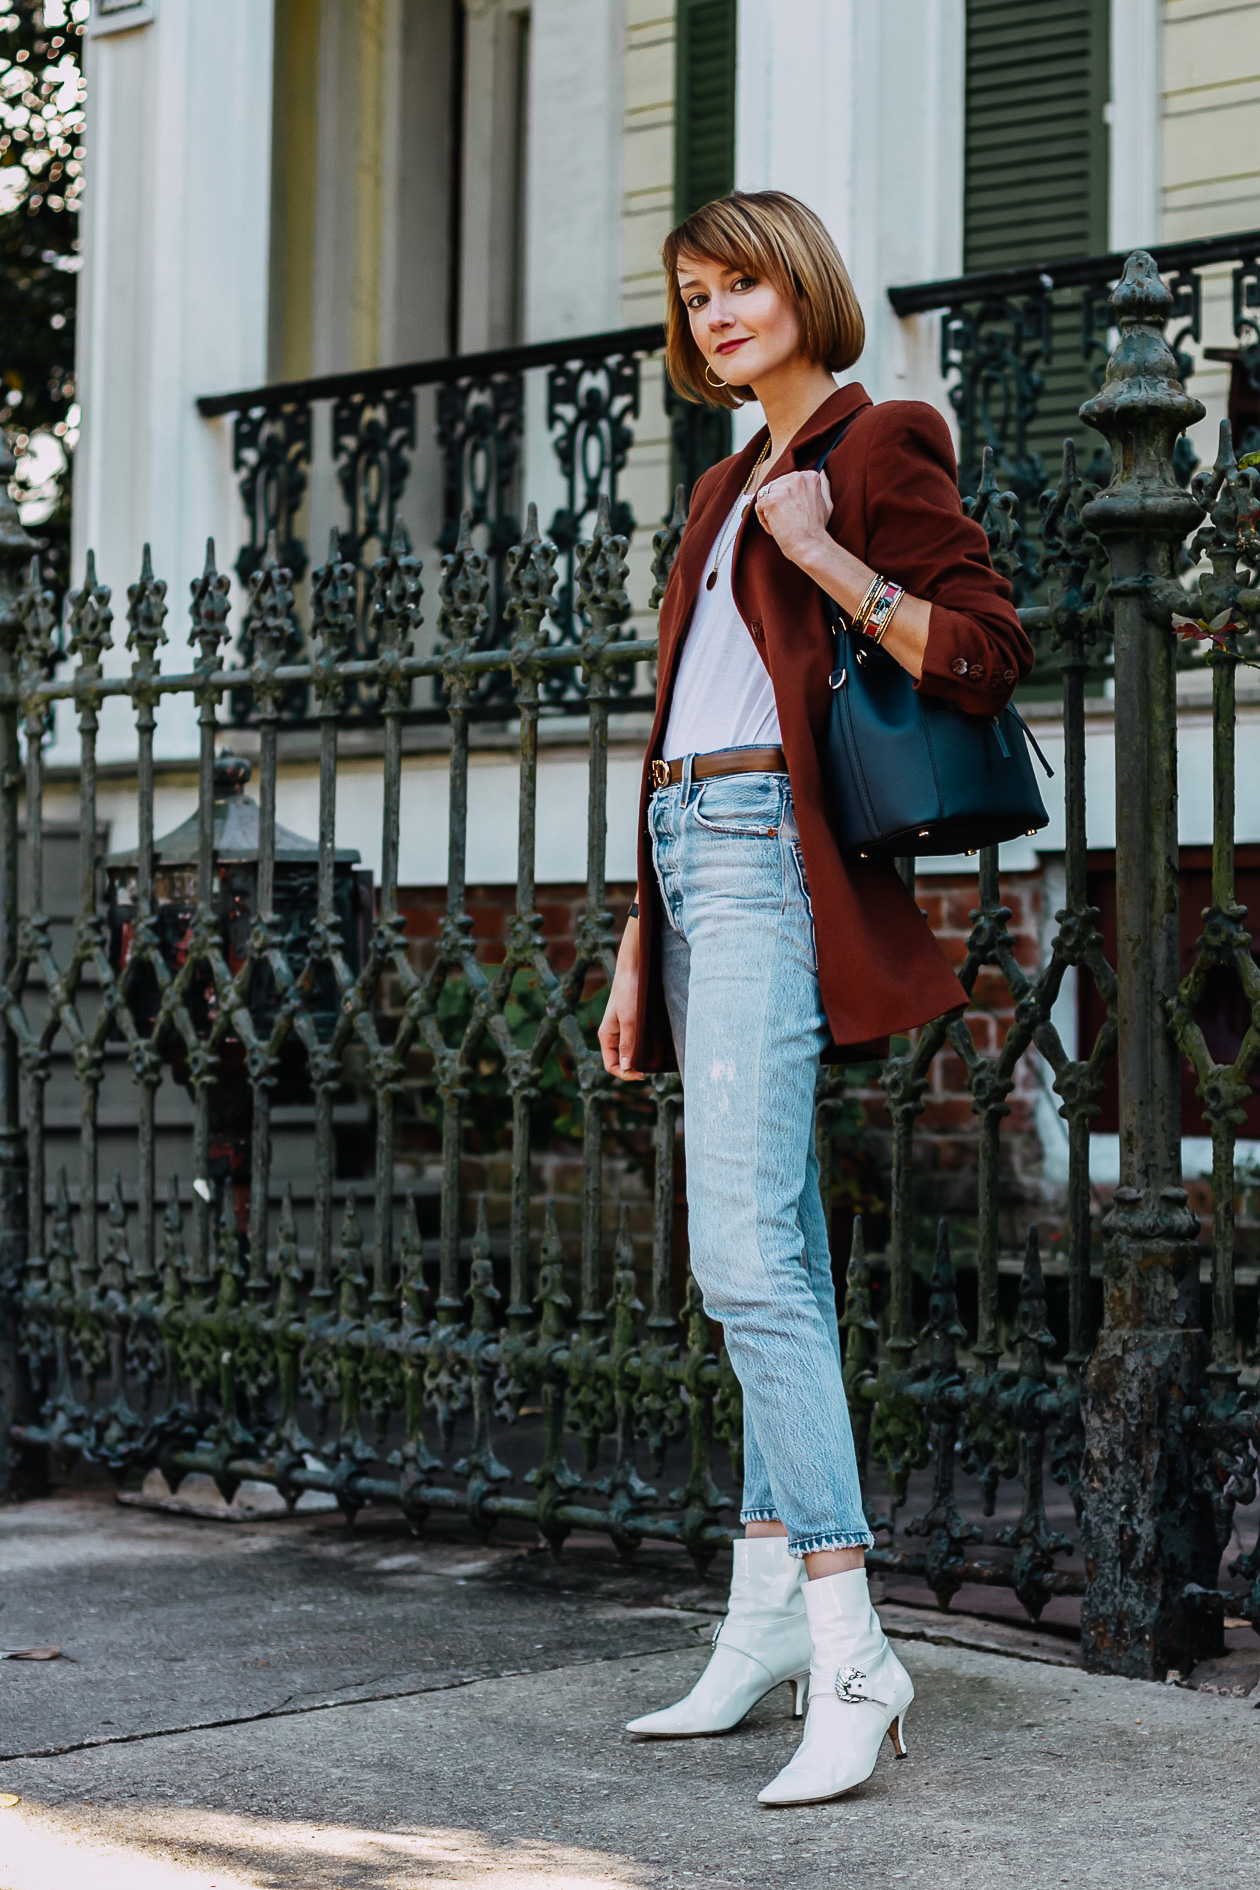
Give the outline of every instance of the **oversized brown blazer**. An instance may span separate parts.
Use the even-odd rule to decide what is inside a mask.
[[[892,862],[841,857],[827,821],[818,747],[828,717],[831,641],[817,584],[783,554],[750,507],[731,551],[734,599],[772,679],[813,909],[822,1000],[833,1039],[824,1061],[882,1054],[888,1034],[913,1028],[964,1004],[965,994]],[[997,714],[1032,664],[1032,651],[1010,600],[1010,587],[991,567],[984,531],[961,508],[951,436],[943,418],[926,403],[896,401],[874,405],[855,382],[838,390],[809,418],[771,474],[813,464],[823,438],[849,414],[857,415],[825,465],[835,506],[827,529],[848,551],[932,605],[921,687],[974,713]],[[634,1065],[648,1071],[677,1068],[661,983],[659,938],[663,917],[647,821],[651,760],[660,755],[680,653],[712,545],[766,439],[764,428],[742,451],[711,468],[699,479],[661,609],[656,712],[644,764],[638,846],[640,957]]]

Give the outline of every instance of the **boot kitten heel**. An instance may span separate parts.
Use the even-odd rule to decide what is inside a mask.
[[[792,1759],[758,1797],[762,1805],[813,1804],[842,1795],[871,1777],[886,1733],[898,1758],[905,1756],[904,1716],[915,1695],[911,1680],[887,1641],[870,1602],[865,1570],[856,1569],[805,1583],[804,1598],[812,1645],[807,1714],[802,1740]]]
[[[800,1717],[805,1708],[811,1647],[804,1597],[803,1561],[789,1555],[786,1537],[762,1537],[735,1542],[729,1609],[715,1637],[710,1663],[687,1697],[674,1705],[631,1720],[625,1729],[636,1736],[663,1738],[693,1737],[730,1731],[769,1692],[786,1681],[792,1685],[794,1716]]]

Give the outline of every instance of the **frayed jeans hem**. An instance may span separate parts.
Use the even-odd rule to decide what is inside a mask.
[[[740,1518],[741,1527],[750,1523],[759,1523],[774,1522],[778,1519],[773,1509],[749,1509],[741,1511]]]
[[[790,1556],[799,1559],[811,1554],[830,1551],[854,1548],[870,1549],[874,1547],[874,1536],[868,1531],[848,1535],[834,1534],[822,1535],[799,1542],[789,1541],[788,1552]]]

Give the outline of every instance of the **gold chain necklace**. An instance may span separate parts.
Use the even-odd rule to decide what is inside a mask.
[[[746,508],[738,514],[728,519],[720,538],[712,570],[706,580],[706,589],[711,590],[715,587],[723,557],[746,512]],[[748,494],[758,473],[767,458],[771,443],[768,439],[748,475],[741,492],[741,497]]]

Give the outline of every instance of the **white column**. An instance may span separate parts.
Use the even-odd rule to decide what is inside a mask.
[[[1109,246],[1113,250],[1124,250],[1160,241],[1161,0],[1111,0]]]
[[[614,329],[620,325],[621,265],[621,153],[625,43],[624,0],[535,0],[531,10],[530,59],[526,127],[524,341],[541,341]],[[564,490],[544,422],[545,374],[528,376],[524,497],[537,500],[544,529]]]
[[[214,535],[221,569],[232,566],[245,526],[231,469],[231,421],[203,422],[193,405],[198,395],[260,384],[266,379],[269,192],[271,149],[272,7],[255,0],[164,0],[154,23],[87,41],[87,179],[79,308],[78,381],[84,419],[75,468],[73,572],[79,582],[87,547],[96,549],[98,576],[113,588],[116,646],[106,667],[125,671],[126,589],[139,573],[143,542],[151,542],[155,572],[169,582],[168,646],[160,655],[167,671],[186,669],[188,584],[203,566],[206,536]],[[164,705],[159,718],[158,753],[175,756],[195,752],[195,707],[188,699]],[[102,759],[134,752],[133,719],[119,707],[102,717]],[[57,760],[70,760],[62,721]]]
[[[623,0],[536,0],[531,10],[527,143],[524,340],[535,341],[617,327],[620,313],[620,247],[622,98],[625,24]]]
[[[875,399],[919,397],[949,412],[936,362],[937,318],[899,322],[886,298],[889,285],[951,276],[961,269],[964,0],[881,0],[877,8],[854,0],[739,0],[736,173],[740,189],[781,188],[801,198],[820,214],[845,258],[866,317],[868,346],[848,378],[860,379]]]

